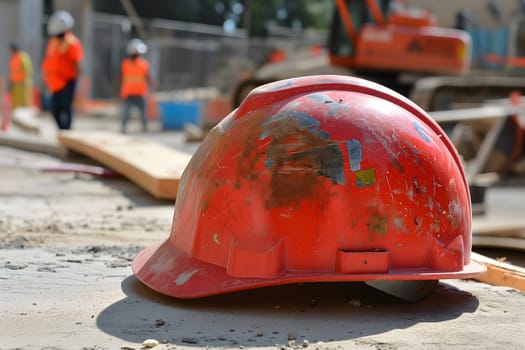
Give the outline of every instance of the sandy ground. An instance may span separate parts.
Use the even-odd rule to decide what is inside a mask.
[[[522,349],[525,342],[525,295],[511,288],[490,286],[476,281],[442,280],[431,296],[416,304],[402,302],[359,283],[319,284],[295,285],[257,290],[189,301],[165,297],[146,288],[131,274],[130,263],[139,250],[169,236],[174,202],[157,200],[125,179],[103,179],[86,175],[41,171],[44,166],[60,164],[63,160],[42,154],[0,146],[0,315],[0,349],[97,349],[140,349],[147,338],[161,342],[155,349],[241,349],[245,348],[270,349],[307,348],[317,349]],[[180,134],[153,132],[145,136],[192,153],[196,145],[184,145]],[[513,201],[524,200],[524,192],[504,189],[488,197],[506,202],[505,191],[513,195]],[[494,204],[493,208],[503,210],[504,205]]]

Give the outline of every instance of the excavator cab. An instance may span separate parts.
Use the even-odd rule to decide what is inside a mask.
[[[361,72],[368,71],[383,72],[439,74],[458,74],[465,73],[470,67],[470,36],[465,31],[449,28],[441,28],[436,26],[433,16],[426,10],[403,7],[398,1],[380,0],[336,0],[336,4],[332,23],[330,43],[330,60],[332,64],[347,67]]]

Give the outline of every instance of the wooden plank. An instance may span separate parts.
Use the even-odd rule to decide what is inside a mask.
[[[0,133],[0,145],[8,146],[24,150],[35,152],[44,153],[62,158],[63,158],[67,155],[67,151],[65,147],[64,147],[54,140],[45,139],[37,135],[14,134],[8,133]]]
[[[525,240],[525,218],[507,217],[494,217],[474,216],[472,222],[472,231],[474,235],[506,235],[517,232],[522,234]]]
[[[474,247],[483,247],[500,248],[525,251],[525,219],[517,217],[473,217],[472,226],[473,237],[472,238],[472,243]]]
[[[35,133],[39,133],[40,127],[40,121],[38,115],[38,109],[31,107],[22,107],[12,110],[12,122],[20,127],[24,129]]]
[[[165,199],[175,199],[181,175],[190,159],[191,155],[160,144],[115,133],[94,131],[61,131],[58,136],[59,141],[65,146],[75,151],[83,154],[93,159],[123,175],[150,193],[155,197]]]
[[[472,242],[473,247],[480,248],[493,248],[508,249],[525,251],[525,238],[520,237],[506,236],[499,235],[495,236],[487,235],[473,235]]]
[[[476,108],[467,108],[454,110],[436,111],[429,112],[429,114],[437,123],[472,121],[486,119],[496,119],[518,114],[525,114],[525,104],[513,105],[508,104],[506,105],[487,105]]]
[[[483,264],[487,267],[487,272],[473,278],[476,280],[498,286],[508,286],[525,292],[525,269],[521,267],[513,265],[509,263],[496,260],[474,252],[471,252],[471,259]]]

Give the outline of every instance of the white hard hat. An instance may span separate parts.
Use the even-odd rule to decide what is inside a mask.
[[[136,38],[131,40],[130,40],[127,46],[126,51],[128,55],[135,55],[139,54],[141,55],[146,53],[147,52],[147,48],[146,44],[140,39]]]
[[[70,30],[73,28],[75,22],[73,18],[69,12],[61,10],[54,13],[50,18],[48,23],[47,30],[48,34],[52,36],[60,34]]]

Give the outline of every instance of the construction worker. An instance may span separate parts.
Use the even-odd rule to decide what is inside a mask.
[[[121,62],[121,86],[120,95],[123,101],[123,116],[121,129],[122,133],[126,133],[127,129],[127,124],[130,117],[131,110],[134,106],[139,110],[142,123],[142,127],[143,131],[147,131],[146,100],[148,89],[152,82],[149,72],[149,62],[141,56],[146,53],[147,47],[143,41],[139,39],[132,39],[128,44],[126,50],[128,56]]]
[[[72,124],[73,116],[72,108],[76,85],[77,80],[81,70],[80,66],[83,58],[83,48],[80,41],[71,31],[74,25],[74,20],[70,13],[66,11],[57,11],[50,18],[47,28],[48,33],[51,37],[48,42],[44,60],[42,64],[43,77],[48,89],[52,93],[51,106],[51,111],[59,129],[70,129]]]
[[[10,46],[11,50],[11,56],[9,65],[10,71],[10,87],[12,98],[12,108],[14,109],[18,107],[32,107],[32,62],[30,56],[19,47],[18,44],[13,42]]]

